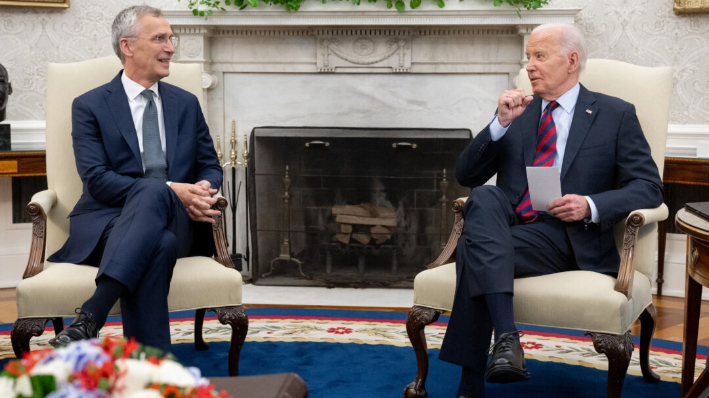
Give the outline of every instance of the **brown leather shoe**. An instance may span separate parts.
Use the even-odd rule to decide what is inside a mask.
[[[524,354],[520,341],[520,332],[504,333],[491,349],[492,354],[489,358],[485,375],[486,381],[490,383],[508,383],[529,380],[529,373],[526,369]]]
[[[78,315],[74,320],[71,325],[59,333],[53,338],[49,340],[49,344],[56,348],[65,346],[72,342],[76,341],[85,340],[98,337],[99,326],[98,325],[93,314],[76,309]]]

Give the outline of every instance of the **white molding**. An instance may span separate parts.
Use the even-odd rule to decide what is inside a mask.
[[[46,121],[42,120],[37,120],[17,121],[7,120],[6,123],[9,123],[11,127],[11,146],[13,150],[44,150],[46,147],[46,138],[45,134],[46,126]]]
[[[492,9],[488,6],[481,8],[473,2],[451,2],[443,9],[429,7],[399,13],[394,10],[383,10],[381,4],[362,3],[359,7],[336,7],[338,4],[327,4],[327,10],[317,9],[321,5],[307,3],[296,13],[273,8],[256,10],[252,9],[237,11],[223,11],[215,13],[206,20],[195,16],[188,10],[163,11],[164,16],[172,26],[266,26],[271,27],[294,26],[420,26],[453,25],[463,26],[536,25],[547,23],[572,23],[581,9],[573,8],[556,9],[547,8],[531,11],[524,10],[518,15],[516,9],[505,7]]]
[[[701,125],[686,125],[670,124],[668,127],[668,134],[666,148],[666,156],[695,157],[697,153],[697,142],[703,140],[709,140],[709,124]]]

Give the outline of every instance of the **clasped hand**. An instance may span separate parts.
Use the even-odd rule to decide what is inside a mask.
[[[217,192],[217,189],[212,189],[210,182],[203,180],[194,184],[182,183],[178,183],[174,182],[170,185],[180,199],[182,203],[185,207],[190,218],[195,221],[201,221],[203,222],[216,223],[212,217],[220,214],[220,211],[211,209],[218,199],[211,196]]]

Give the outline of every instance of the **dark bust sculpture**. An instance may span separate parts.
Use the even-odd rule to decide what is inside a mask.
[[[0,122],[5,121],[6,113],[6,107],[8,100],[9,95],[12,94],[12,87],[9,81],[8,71],[0,63]]]

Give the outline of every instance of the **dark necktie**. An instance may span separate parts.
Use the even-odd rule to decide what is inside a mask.
[[[557,137],[555,124],[552,115],[553,110],[560,105],[555,101],[549,102],[542,115],[538,131],[537,142],[534,160],[532,165],[536,167],[549,167],[553,165],[555,154],[556,156],[556,145]],[[516,211],[522,223],[528,223],[534,221],[537,217],[538,211],[533,210],[529,190],[527,187],[522,200],[516,207]]]
[[[158,116],[156,105],[153,99],[153,92],[150,90],[144,90],[141,94],[147,101],[143,117],[143,156],[145,164],[145,178],[154,178],[166,181],[166,164],[159,133]]]

